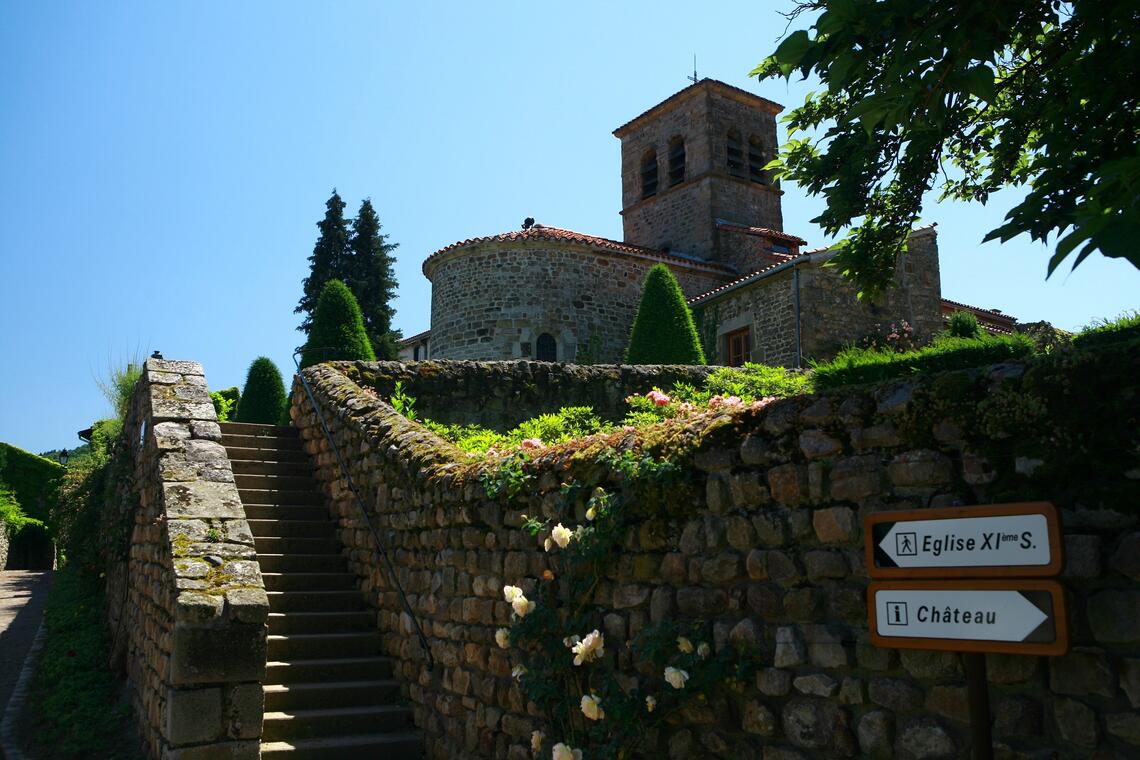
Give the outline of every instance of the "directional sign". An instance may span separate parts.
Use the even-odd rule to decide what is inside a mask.
[[[868,590],[871,638],[874,644],[880,647],[1048,655],[1059,655],[1067,651],[1068,641],[1063,591],[1056,582],[1035,580],[1014,581],[906,582],[871,583]]]
[[[870,514],[864,524],[868,574],[875,578],[1020,577],[1057,575],[1062,567],[1061,538],[1055,508],[1048,502],[1027,503],[900,511]]]

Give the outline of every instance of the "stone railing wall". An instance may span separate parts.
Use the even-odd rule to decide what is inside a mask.
[[[1000,757],[1125,757],[1140,752],[1140,525],[1136,504],[1140,483],[1135,440],[1140,356],[1133,352],[1072,366],[1054,358],[1032,365],[1005,365],[841,393],[783,400],[761,409],[699,415],[688,422],[617,434],[602,445],[666,452],[687,474],[668,509],[635,519],[594,599],[611,610],[604,619],[608,657],[648,624],[672,619],[709,621],[714,648],[742,642],[759,648],[765,666],[740,692],[725,690],[708,709],[688,711],[647,739],[642,751],[651,756],[759,758],[851,757],[952,758],[970,753],[966,685],[957,653],[877,649],[868,637],[862,518],[872,511],[1052,499],[1062,513],[1072,650],[1063,658],[987,655],[995,743]],[[512,653],[495,646],[494,631],[511,620],[501,589],[506,583],[532,589],[551,557],[520,526],[522,513],[579,524],[582,504],[565,513],[558,494],[563,481],[622,489],[622,478],[596,459],[600,441],[550,446],[526,463],[527,485],[511,500],[488,499],[478,478],[490,465],[465,459],[455,448],[399,414],[345,375],[391,372],[362,365],[322,365],[305,371],[381,534],[388,540],[402,582],[430,641],[436,667],[429,670],[300,386],[293,388],[293,416],[318,466],[353,567],[375,607],[386,652],[402,659],[398,671],[432,758],[530,758],[530,732],[541,726],[511,677]],[[1121,404],[1090,422],[1099,398]],[[1096,435],[1072,444],[1083,423],[1093,424]],[[1038,440],[1020,432],[1041,422],[1046,433]],[[1088,447],[1084,466],[1073,468],[1073,451]],[[502,367],[503,387],[521,382]]]
[[[261,681],[265,671],[268,604],[253,544],[201,366],[193,362],[149,359],[134,394],[120,444],[130,448],[124,472],[118,472],[118,498],[109,507],[105,521],[120,520],[121,527],[105,524],[104,531],[129,530],[127,557],[111,557],[107,589],[110,623],[131,684],[133,705],[149,758],[259,758],[263,703]]]
[[[617,421],[626,411],[624,400],[630,394],[647,392],[655,387],[669,387],[678,382],[699,385],[715,367],[602,365],[584,366],[558,363],[530,362],[425,361],[421,362],[338,362],[333,365],[353,380],[387,398],[392,394],[396,382],[401,380],[405,391],[417,399],[417,414],[442,423],[475,424],[504,431],[537,414],[552,413],[565,406],[592,406],[602,418]]]

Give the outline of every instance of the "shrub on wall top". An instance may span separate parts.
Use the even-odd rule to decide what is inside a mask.
[[[976,338],[981,337],[981,328],[975,315],[969,312],[961,311],[955,311],[950,315],[947,328],[947,331],[950,336],[960,338]]]
[[[361,311],[354,296],[344,283],[338,280],[330,280],[323,289],[317,303],[309,336],[302,355],[301,368],[326,361],[343,360],[356,360],[375,361],[376,357],[364,327]]]
[[[631,364],[671,364],[696,365],[705,363],[705,358],[692,316],[676,278],[664,264],[657,264],[650,269],[646,278],[631,333],[625,360]]]
[[[237,410],[233,418],[237,422],[269,424],[277,424],[282,420],[286,404],[286,395],[281,374],[275,364],[268,357],[260,357],[251,362],[244,387],[239,399]]]

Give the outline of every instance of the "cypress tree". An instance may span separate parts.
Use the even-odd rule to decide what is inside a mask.
[[[340,360],[359,360],[374,361],[376,357],[365,329],[359,305],[349,288],[340,280],[330,280],[320,294],[313,317],[309,338],[302,355],[301,368],[325,361]]]
[[[700,341],[692,316],[676,278],[664,264],[657,264],[650,269],[646,278],[632,329],[625,360],[631,364],[680,364],[689,365],[704,364],[705,360]]]
[[[281,374],[272,360],[266,357],[258,357],[250,365],[244,387],[240,395],[236,412],[233,418],[235,422],[270,424],[279,424],[284,417],[286,405],[286,394]]]
[[[352,226],[342,279],[357,299],[362,315],[364,326],[377,357],[383,359],[397,359],[400,332],[392,330],[391,323],[395,312],[390,304],[396,293],[397,284],[393,270],[394,258],[392,254],[398,245],[387,241],[387,236],[382,234],[380,220],[369,199],[364,199]]]
[[[334,188],[332,194],[326,203],[326,212],[323,220],[317,224],[320,234],[309,259],[310,265],[310,274],[303,282],[303,295],[293,313],[304,314],[302,323],[297,329],[309,336],[314,312],[320,293],[329,280],[344,276],[343,271],[347,257],[349,234],[348,225],[343,216],[345,204]]]

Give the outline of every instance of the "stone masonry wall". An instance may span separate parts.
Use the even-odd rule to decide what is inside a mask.
[[[130,521],[129,555],[111,558],[107,589],[110,623],[131,684],[133,705],[148,757],[175,760],[259,758],[263,702],[260,680],[264,677],[268,605],[250,531],[238,494],[201,365],[192,362],[149,359],[134,394],[120,445],[130,447],[130,472],[121,477],[118,498],[106,518]]]
[[[1107,374],[1119,398],[1137,398],[1140,357],[1134,352],[1068,369],[1054,357],[773,403],[765,408],[703,414],[686,422],[546,448],[525,465],[529,485],[510,501],[488,499],[478,479],[489,464],[464,458],[454,447],[398,414],[331,364],[305,370],[379,531],[386,537],[411,604],[430,641],[436,667],[428,669],[315,420],[312,407],[295,386],[292,413],[317,466],[350,561],[377,612],[384,649],[401,660],[398,670],[430,758],[530,758],[530,732],[538,726],[511,676],[511,653],[495,646],[494,631],[510,621],[501,587],[510,583],[529,589],[547,567],[548,555],[520,528],[521,514],[542,515],[577,525],[582,514],[561,512],[560,483],[573,479],[586,488],[622,489],[622,478],[597,458],[598,446],[666,452],[686,473],[663,512],[643,506],[594,596],[613,611],[604,620],[607,657],[619,657],[623,644],[648,624],[667,619],[708,621],[716,649],[738,643],[758,646],[765,667],[738,691],[725,689],[709,706],[687,711],[646,739],[645,756],[678,758],[961,757],[969,754],[966,690],[958,654],[875,648],[868,639],[862,519],[870,512],[1013,500],[1053,499],[1062,514],[1072,651],[1064,657],[986,656],[998,757],[1135,757],[1140,750],[1140,531],[1136,502],[1140,464],[1115,449],[1088,455],[1088,467],[1075,470],[1023,436],[1011,435],[1031,408],[1052,425],[1110,391],[1098,385]],[[1098,440],[1135,440],[1135,405],[1127,413],[1099,421]],[[1065,466],[1071,474],[1050,482],[1035,476]],[[965,428],[969,414],[986,424]]]
[[[936,234],[932,227],[913,233],[908,243],[908,252],[900,261],[896,271],[897,286],[888,289],[882,302],[875,304],[862,303],[856,298],[857,289],[836,270],[828,267],[801,267],[801,301],[802,349],[805,356],[828,360],[843,346],[875,331],[878,326],[906,319],[914,329],[914,338],[924,343],[942,330],[940,275]]]
[[[548,332],[557,342],[557,361],[573,361],[588,351],[593,353],[592,362],[618,362],[624,355],[646,272],[656,262],[579,244],[544,241],[533,243],[483,243],[451,251],[432,264],[431,349],[434,358],[492,360],[534,358],[537,336]],[[723,284],[726,274],[710,269],[668,264],[689,297]]]
[[[656,387],[670,387],[680,381],[698,386],[714,368],[705,366],[664,366],[600,365],[584,366],[538,362],[472,362],[429,361],[412,363],[390,362],[336,362],[333,366],[352,380],[386,398],[391,396],[396,382],[402,382],[406,393],[416,398],[416,413],[438,422],[479,425],[502,431],[508,430],[536,414],[552,413],[565,406],[590,406],[604,419],[616,421],[623,417],[627,409],[624,399],[631,394],[642,394]]]
[[[706,305],[698,307],[703,323],[716,325],[717,363],[727,363],[725,334],[750,326],[751,351],[750,360],[774,366],[796,367],[795,310],[791,270],[767,278],[753,285],[740,288]]]

